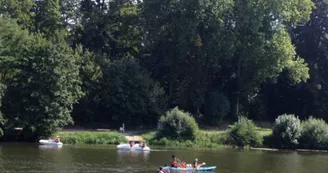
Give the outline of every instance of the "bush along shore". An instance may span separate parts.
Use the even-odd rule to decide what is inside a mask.
[[[302,122],[297,116],[284,114],[277,117],[273,125],[273,129],[265,129],[257,127],[253,121],[241,116],[236,123],[235,123],[227,129],[222,131],[208,131],[200,130],[194,118],[189,113],[181,111],[177,107],[166,113],[166,115],[161,117],[159,121],[162,125],[162,129],[158,131],[146,132],[142,136],[149,145],[155,145],[169,147],[184,147],[207,148],[213,148],[223,146],[262,148],[291,149],[328,150],[328,126],[325,121],[311,117],[309,119]]]

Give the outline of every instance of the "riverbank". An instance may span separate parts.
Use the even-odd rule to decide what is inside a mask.
[[[198,134],[194,140],[174,140],[164,137],[158,137],[159,131],[151,131],[145,132],[141,134],[142,138],[150,145],[169,147],[174,147],[181,148],[186,147],[191,148],[189,147],[196,148],[206,148],[227,147],[233,147],[233,146],[230,141],[230,139],[228,135],[229,129],[230,127],[226,129],[210,130],[199,130]],[[257,128],[257,131],[261,136],[263,138],[272,134],[272,130],[268,128]]]
[[[213,149],[226,147],[227,148],[236,148],[229,143],[228,133],[228,129],[224,130],[222,129],[220,130],[200,130],[195,140],[172,140],[164,137],[159,139],[157,137],[158,131],[131,131],[127,133],[121,133],[113,131],[100,132],[98,131],[80,131],[82,130],[76,131],[71,130],[67,131],[61,131],[54,134],[53,136],[59,135],[61,137],[61,141],[65,144],[109,144],[116,145],[122,142],[126,143],[131,140],[138,141],[146,141],[148,145],[155,147],[176,148],[176,149],[183,148],[208,149]],[[245,147],[252,150],[271,151],[285,151],[290,149],[281,149],[271,148],[264,145],[257,147]],[[272,130],[265,128],[258,128],[257,130],[263,138],[272,134]],[[307,152],[328,152],[327,150],[300,149],[295,149],[292,151]]]
[[[128,142],[128,140],[124,134],[117,132],[107,132],[87,131],[69,132],[61,131],[63,132],[58,132],[53,135],[54,136],[60,136],[61,140],[64,144],[118,144],[122,142]]]
[[[164,137],[159,139],[157,137],[158,131],[139,131],[137,132],[133,131],[126,133],[121,133],[113,131],[92,131],[80,130],[76,131],[72,130],[66,131],[60,131],[52,135],[55,136],[60,136],[63,143],[68,144],[118,144],[122,142],[135,141],[146,141],[148,145],[159,146],[163,147],[186,148],[184,147],[193,148],[205,148],[228,147],[233,147],[229,146],[227,136],[227,130],[200,130],[195,140],[172,140],[168,138]],[[259,129],[263,134],[267,134],[268,132],[262,129]]]
[[[116,131],[105,130],[77,129],[79,130],[69,129],[64,129],[54,134],[53,136],[57,135],[61,137],[61,141],[66,144],[118,144],[122,142],[135,141],[146,141],[148,145],[164,147],[185,148],[185,147],[192,148],[205,148],[228,147],[233,147],[229,142],[228,131],[231,126],[227,125],[225,128],[211,129],[212,130],[204,129],[198,131],[197,137],[193,140],[173,140],[165,137],[161,138],[158,138],[159,131],[155,130],[148,131],[144,131],[130,130],[125,133],[121,133]],[[268,128],[262,128],[258,127],[257,130],[262,136],[267,136],[271,134],[272,130]]]

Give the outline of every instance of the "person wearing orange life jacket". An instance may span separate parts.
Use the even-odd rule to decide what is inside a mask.
[[[186,167],[186,162],[182,161],[180,165],[181,168],[186,168],[187,166]]]

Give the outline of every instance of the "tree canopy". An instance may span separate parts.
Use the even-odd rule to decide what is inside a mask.
[[[272,120],[284,113],[300,115],[301,118],[316,116],[328,120],[326,77],[327,35],[326,31],[328,6],[324,0],[153,0],[114,0],[110,1],[88,0],[28,0],[22,1],[0,0],[0,136],[18,126],[24,127],[27,138],[34,139],[43,136],[48,136],[58,128],[74,123],[78,126],[116,128],[124,123],[131,127],[155,127],[160,116],[171,108],[178,107],[194,116],[197,122],[206,125],[215,125],[224,120],[237,120],[237,116],[241,115],[260,120]]]

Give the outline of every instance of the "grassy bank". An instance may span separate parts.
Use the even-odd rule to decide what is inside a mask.
[[[66,144],[118,144],[121,142],[128,142],[124,135],[120,133],[116,132],[59,132],[55,134],[54,135],[54,136],[58,135],[61,137],[61,141]]]
[[[224,145],[224,143],[223,143],[225,135],[220,134],[220,132],[212,132],[200,131],[195,140],[173,140],[165,137],[159,138],[158,137],[158,132],[156,131],[151,131],[153,132],[149,132],[142,134],[143,139],[150,145],[162,146],[169,147],[174,147],[181,148],[185,147],[204,148],[212,148]]]
[[[164,137],[158,137],[159,132],[157,131],[146,132],[142,134],[143,139],[150,145],[161,146],[170,147],[185,148],[183,147],[202,148],[213,148],[227,146],[232,146],[230,143],[228,133],[228,129],[224,130],[199,130],[195,139],[193,140],[174,140]],[[272,130],[268,128],[257,128],[257,130],[261,135],[263,137],[272,134]]]

